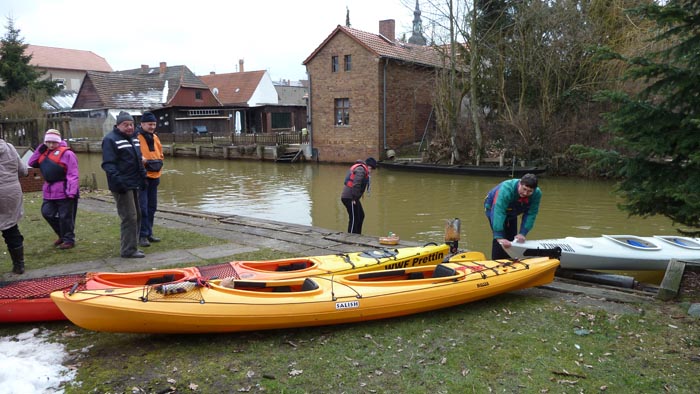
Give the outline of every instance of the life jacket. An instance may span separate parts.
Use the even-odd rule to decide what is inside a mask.
[[[347,176],[346,176],[344,184],[348,187],[352,188],[354,184],[355,172],[355,170],[358,166],[362,166],[365,170],[365,174],[367,174],[367,180],[369,180],[369,173],[370,175],[369,169],[367,165],[363,163],[355,163],[350,169]]]
[[[61,146],[51,151],[47,151],[41,154],[38,159],[39,167],[43,177],[48,182],[55,182],[65,180],[67,171],[66,164],[60,161],[63,155],[70,148],[65,146]]]

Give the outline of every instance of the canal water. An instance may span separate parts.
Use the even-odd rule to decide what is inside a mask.
[[[294,164],[253,161],[223,160],[167,157],[159,189],[159,201],[175,207],[246,216],[345,231],[347,227],[347,214],[339,199],[348,166],[311,163]],[[380,168],[372,172],[370,192],[362,200],[366,215],[362,234],[379,237],[394,232],[402,239],[420,242],[442,242],[447,219],[458,218],[462,221],[460,247],[490,254],[491,233],[483,213],[483,199],[488,191],[503,178],[414,173]],[[621,201],[613,195],[614,183],[607,181],[544,176],[539,177],[543,198],[535,227],[527,238],[597,237],[603,234],[630,234],[644,236],[667,234],[676,234],[669,220],[663,217],[642,218],[629,216],[617,207]],[[106,179],[101,167],[101,154],[78,154],[81,178],[95,173],[99,189],[106,189]]]

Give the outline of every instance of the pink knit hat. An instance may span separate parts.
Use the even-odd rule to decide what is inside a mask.
[[[48,129],[50,130],[47,130],[45,135],[44,142],[56,142],[60,143],[62,141],[60,132],[58,130],[52,129]]]

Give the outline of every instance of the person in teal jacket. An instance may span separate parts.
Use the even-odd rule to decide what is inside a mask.
[[[534,226],[542,194],[538,184],[537,177],[533,174],[526,174],[520,179],[514,179],[503,181],[489,191],[484,201],[485,214],[488,219],[493,233],[492,252],[492,259],[510,259],[504,248],[509,248],[512,242],[525,242],[526,236]],[[521,224],[518,231],[517,217],[522,214]]]

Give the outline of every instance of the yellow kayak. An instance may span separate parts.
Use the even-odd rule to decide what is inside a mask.
[[[119,288],[52,293],[51,297],[60,309],[74,324],[90,330],[115,332],[154,333],[196,333],[229,332],[338,324],[380,319],[412,314],[461,304],[511,291],[546,284],[553,280],[559,260],[547,257],[538,257],[521,260],[473,261],[465,254],[452,257],[449,262],[433,266],[424,265],[390,270],[278,280],[256,280],[224,279],[205,282],[196,281],[129,288]]]

